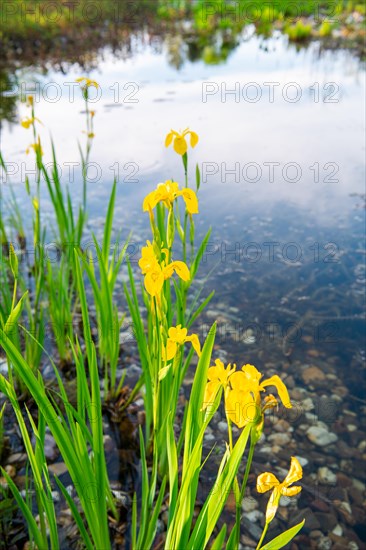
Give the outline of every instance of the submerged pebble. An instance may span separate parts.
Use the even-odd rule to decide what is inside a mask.
[[[325,426],[319,425],[315,425],[310,427],[307,431],[307,435],[310,441],[315,444],[321,447],[324,447],[336,442],[338,439],[337,435],[329,431],[329,429]]]

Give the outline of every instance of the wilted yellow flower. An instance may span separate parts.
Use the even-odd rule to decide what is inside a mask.
[[[76,82],[80,83],[83,88],[87,88],[91,86],[98,88],[101,86],[94,80],[90,79],[86,77],[81,77],[76,79]]]
[[[34,97],[33,95],[29,95],[28,97],[27,95],[27,105],[31,107],[34,105]]]
[[[146,196],[143,202],[143,211],[151,211],[161,201],[167,208],[171,208],[175,199],[180,196],[182,196],[189,214],[194,214],[198,213],[198,202],[196,194],[193,190],[186,188],[182,190],[179,189],[179,184],[171,180],[168,180],[164,183],[159,183],[156,189]]]
[[[287,497],[299,494],[302,488],[299,486],[288,487],[293,483],[301,479],[302,477],[302,468],[297,458],[295,457],[291,457],[291,464],[289,472],[283,482],[281,484],[274,474],[266,472],[258,476],[257,481],[257,490],[259,493],[263,493],[273,489],[273,490],[268,503],[266,513],[266,523],[270,523],[275,516],[279,504],[280,498],[282,495]]]
[[[236,366],[234,365],[231,369],[231,364],[228,365],[226,370],[223,362],[219,359],[215,359],[215,366],[210,367],[208,370],[208,381],[206,385],[203,403],[203,409],[207,408],[208,405],[213,403],[218,392],[221,386],[222,388],[223,386],[224,392],[227,390],[229,377],[235,372]]]
[[[268,408],[275,406],[277,402],[276,398],[272,395],[268,395],[262,408],[260,393],[264,391],[267,386],[275,386],[283,405],[287,408],[292,408],[288,392],[285,385],[279,377],[275,375],[260,383],[262,375],[253,365],[247,364],[242,367],[242,372],[235,372],[230,378],[230,382],[231,390],[227,393],[225,405],[226,411],[230,419],[240,428],[244,427],[248,422],[258,422],[262,416],[263,411]]]
[[[182,133],[177,132],[173,130],[167,134],[165,142],[165,146],[169,147],[173,141],[173,147],[176,152],[180,155],[184,155],[187,151],[187,147],[186,136],[190,134],[190,144],[193,149],[196,146],[199,140],[198,135],[194,132],[189,130],[187,127]]]
[[[170,327],[168,331],[168,337],[167,341],[166,348],[163,348],[163,357],[165,361],[169,361],[174,358],[177,352],[178,348],[187,342],[191,342],[193,347],[199,357],[201,354],[201,348],[199,340],[197,334],[193,334],[187,337],[187,332],[188,332],[186,328],[181,328],[180,324],[175,327]]]
[[[166,265],[164,260],[160,263],[155,254],[153,246],[148,240],[147,242],[147,246],[142,248],[142,255],[139,261],[139,265],[145,277],[144,282],[147,292],[152,296],[158,296],[162,289],[165,280],[171,277],[175,273],[184,281],[189,281],[190,277],[190,273],[186,264],[181,261],[174,261]],[[167,249],[161,251],[167,255]]]

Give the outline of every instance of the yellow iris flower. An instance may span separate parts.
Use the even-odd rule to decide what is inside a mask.
[[[226,370],[223,362],[219,359],[215,359],[215,366],[210,367],[208,370],[208,381],[206,385],[203,403],[203,409],[206,409],[209,405],[213,403],[220,388],[222,386],[225,392],[228,387],[228,383],[229,377],[235,372],[236,366],[234,365],[231,369],[231,365],[229,364]]]
[[[300,493],[302,488],[299,486],[290,487],[291,484],[301,479],[302,477],[302,468],[297,458],[295,457],[291,457],[291,463],[289,472],[283,482],[281,484],[274,474],[266,472],[258,476],[257,481],[257,490],[259,493],[263,493],[273,489],[273,490],[268,503],[266,513],[266,522],[267,524],[271,522],[275,516],[281,496],[294,496]]]
[[[187,151],[187,147],[186,136],[190,134],[190,145],[193,149],[197,144],[199,140],[198,135],[194,132],[189,130],[189,128],[187,128],[181,133],[172,130],[167,134],[165,142],[165,146],[169,147],[173,141],[173,147],[176,153],[180,155],[184,155]]]
[[[31,148],[32,149],[33,149],[37,157],[38,156],[43,156],[43,150],[41,146],[40,140],[37,141],[39,142],[29,145],[29,146],[26,150],[26,154],[29,154]]]
[[[156,257],[153,246],[150,241],[147,241],[147,246],[142,247],[141,257],[138,263],[141,270],[144,275],[149,271],[156,267],[159,263]]]
[[[76,82],[80,83],[83,88],[87,88],[91,86],[98,88],[100,87],[98,83],[94,80],[90,79],[86,77],[81,77],[76,79]]]
[[[199,340],[197,334],[193,334],[187,337],[187,332],[188,332],[186,328],[181,328],[180,324],[175,327],[170,327],[168,331],[168,337],[167,341],[166,348],[163,348],[163,357],[165,361],[169,361],[174,358],[180,346],[187,342],[191,342],[192,345],[198,356],[202,355],[201,354],[201,348]]]
[[[40,122],[38,123],[42,124],[40,120],[39,119],[35,117],[33,118],[28,118],[28,117],[21,121],[21,126],[26,129],[29,129],[31,125],[33,125],[35,121]]]
[[[188,188],[181,189],[180,191],[178,183],[170,180],[168,180],[164,183],[159,183],[156,189],[146,196],[143,202],[143,211],[151,211],[161,201],[167,208],[171,208],[175,199],[182,196],[189,214],[198,214],[198,202],[197,197],[194,191]]]
[[[174,261],[167,265],[166,266],[164,261],[160,263],[157,258],[152,244],[147,240],[147,246],[142,248],[142,255],[139,261],[139,266],[142,272],[145,276],[144,282],[147,292],[152,296],[158,296],[163,288],[164,281],[168,279],[175,273],[184,281],[190,281],[190,273],[186,264],[181,261]],[[168,253],[164,248],[163,253]]]
[[[264,391],[267,386],[275,386],[283,405],[287,408],[292,408],[288,392],[285,385],[279,377],[275,375],[261,382],[262,374],[253,365],[247,364],[242,367],[242,371],[236,372],[231,375],[230,380],[231,391],[227,392],[225,403],[225,408],[229,418],[240,428],[251,422],[257,423],[260,419],[264,410],[277,404],[276,398],[272,395],[266,396],[264,405],[262,408],[260,393]]]

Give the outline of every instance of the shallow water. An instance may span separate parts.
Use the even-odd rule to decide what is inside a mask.
[[[179,159],[172,149],[165,150],[164,139],[169,129],[189,126],[201,135],[199,144],[189,155],[191,181],[194,186],[195,163],[201,167],[200,212],[196,230],[202,235],[210,224],[213,228],[208,253],[202,272],[218,264],[208,286],[217,290],[214,305],[239,306],[234,316],[244,332],[252,324],[262,334],[269,323],[298,323],[307,310],[333,323],[337,342],[344,354],[344,337],[351,336],[350,353],[362,353],[363,341],[357,328],[362,326],[365,249],[363,238],[364,216],[364,154],[365,74],[360,62],[346,51],[322,52],[317,42],[299,51],[279,34],[266,41],[254,35],[249,28],[225,64],[211,66],[186,60],[178,71],[172,63],[168,38],[161,49],[137,40],[133,56],[127,59],[115,58],[108,47],[100,52],[97,69],[87,75],[100,83],[101,89],[92,106],[95,111],[95,138],[89,170],[89,229],[101,233],[112,179],[116,176],[119,184],[116,218],[125,237],[132,228],[131,261],[137,260],[137,251],[149,234],[148,223],[141,211],[141,199],[159,181],[172,178],[182,182],[183,174]],[[76,140],[83,140],[83,102],[77,89],[72,92],[72,83],[80,74],[78,67],[70,68],[66,75],[52,69],[44,76],[31,67],[19,73],[18,80],[36,89],[36,114],[44,124],[40,131],[46,156],[50,153],[48,132],[52,132],[65,182],[78,194],[79,161]],[[22,153],[30,143],[30,133],[17,125],[6,125],[2,130],[2,153],[15,175],[10,180],[23,209],[29,208],[23,182],[27,173],[32,184],[33,160]],[[322,286],[330,290],[319,299],[312,301],[313,293]],[[19,104],[19,117],[26,116],[26,105]],[[314,344],[321,347],[326,343],[320,338]],[[3,188],[5,198],[9,189],[6,182]]]
[[[345,413],[356,414],[361,430],[365,399],[365,282],[364,115],[365,72],[359,61],[344,51],[321,52],[317,42],[299,51],[280,35],[264,42],[248,29],[241,43],[225,64],[214,66],[185,61],[178,71],[170,62],[167,44],[161,50],[138,42],[134,56],[125,60],[115,58],[107,47],[99,53],[98,68],[87,75],[101,84],[101,97],[95,103],[95,135],[89,177],[89,229],[100,236],[114,175],[118,181],[115,233],[122,229],[122,238],[132,229],[131,261],[137,263],[138,251],[150,234],[148,220],[141,208],[142,198],[160,181],[172,178],[182,182],[183,172],[179,159],[172,149],[164,149],[166,131],[189,126],[201,136],[199,144],[189,155],[191,181],[193,186],[196,162],[201,167],[200,213],[195,224],[200,237],[213,225],[208,251],[198,275],[207,295],[213,288],[217,293],[195,328],[202,339],[213,321],[219,319],[215,354],[227,362],[252,363],[265,373],[269,369],[292,379],[292,388],[306,385],[305,369],[316,365],[328,376],[327,382],[308,389],[314,401],[343,393],[342,406],[327,424],[330,431],[336,431],[342,441],[351,448],[359,443],[339,431]],[[76,65],[65,75],[51,69],[45,76],[31,67],[17,76],[21,79],[35,79],[43,90],[50,82],[49,95],[56,90],[61,96],[55,103],[42,97],[36,103],[37,115],[45,125],[41,133],[47,159],[48,129],[52,130],[65,180],[75,191],[75,202],[79,192],[79,164],[72,179],[72,163],[79,163],[76,139],[83,140],[83,103],[77,90],[71,102],[68,85],[82,74]],[[2,153],[16,174],[10,179],[24,213],[29,207],[22,180],[33,162],[22,153],[30,143],[30,134],[18,125],[5,125],[2,130]],[[324,457],[329,456],[335,471],[344,471],[345,456],[327,447]],[[302,430],[295,438],[298,452],[309,457],[313,451]],[[19,117],[26,116],[25,105],[19,104]],[[324,419],[316,408],[313,422]],[[3,197],[8,197],[9,183],[3,185]],[[122,294],[123,272],[118,284]],[[313,464],[323,465],[318,455]],[[203,278],[213,270],[207,282]]]

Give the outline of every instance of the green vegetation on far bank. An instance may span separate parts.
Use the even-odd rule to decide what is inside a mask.
[[[156,30],[163,32],[175,24],[185,21],[184,30],[188,33],[211,33],[220,29],[239,33],[247,24],[254,24],[259,33],[270,34],[273,29],[285,30],[291,40],[299,41],[312,37],[327,37],[337,30],[343,33],[344,38],[353,33],[360,33],[360,39],[364,38],[364,18],[366,10],[365,5],[357,0],[320,1],[316,0],[297,1],[277,0],[267,3],[244,0],[153,0],[140,0],[133,2],[126,0],[104,0],[98,3],[90,0],[76,0],[72,2],[65,0],[50,3],[43,0],[7,0],[0,6],[0,19],[2,23],[0,34],[0,40],[3,44],[37,39],[44,42],[63,36],[72,36],[74,32],[98,34],[112,28],[131,31],[151,25]]]

